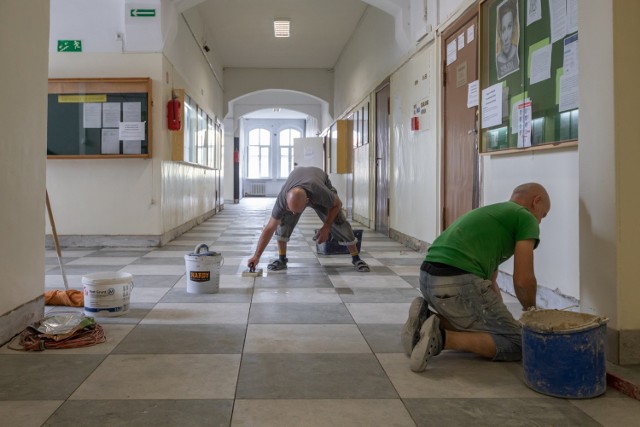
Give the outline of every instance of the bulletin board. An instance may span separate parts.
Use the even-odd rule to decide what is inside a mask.
[[[577,0],[484,0],[480,6],[480,75],[481,107],[480,111],[481,139],[480,149],[484,153],[542,146],[550,147],[578,140],[578,57]]]
[[[74,158],[151,158],[151,123],[152,83],[150,78],[82,78],[80,79],[49,79],[48,96],[47,157],[51,159]]]

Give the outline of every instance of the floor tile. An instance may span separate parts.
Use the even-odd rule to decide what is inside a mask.
[[[216,426],[221,427],[230,425],[233,401],[228,399],[186,400],[160,399],[155,400],[140,399],[136,400],[96,400],[68,401],[60,407],[44,426],[49,427],[88,426],[120,426],[124,427],[151,426],[174,426],[187,427]],[[78,420],[80,414],[84,422]]]
[[[104,360],[105,355],[38,354],[21,352],[20,354],[0,354],[0,401],[5,400],[63,400],[68,398]],[[49,353],[55,350],[44,350]]]
[[[248,319],[249,303],[158,303],[146,316],[140,324],[246,324]]]
[[[341,302],[340,298],[334,289],[316,288],[256,288],[254,292],[253,303],[315,303],[337,303]]]
[[[383,398],[390,399],[397,398],[397,394],[375,358],[372,354],[243,354],[236,398],[263,399],[284,399],[369,398]]]
[[[302,426],[309,427],[334,426],[370,426],[411,427],[415,425],[403,404],[399,400],[381,399],[322,399],[308,399],[248,400],[238,399],[235,405],[231,427],[251,427],[255,426],[270,427]]]
[[[249,323],[255,324],[354,324],[353,319],[344,304],[334,303],[261,303],[252,305],[249,318]]]
[[[36,401],[27,400],[23,401],[0,401],[0,412],[2,419],[2,424],[6,426],[35,427],[40,427],[56,410],[65,401],[46,400]],[[77,425],[77,420],[74,424]]]
[[[345,305],[355,320],[357,324],[366,323],[402,324],[406,321],[410,302],[408,303],[346,303]]]
[[[370,348],[355,325],[309,325],[299,324],[269,325],[249,324],[247,331],[244,353],[332,353],[371,353]]]
[[[471,354],[446,351],[430,360],[426,370],[421,373],[412,372],[409,368],[409,358],[404,354],[377,354],[379,360],[401,397],[406,398],[506,398],[512,397],[536,398],[541,396],[524,385],[521,365],[513,362],[493,362]]]
[[[568,402],[563,400],[542,398],[536,399],[516,399],[512,398],[490,399],[479,398],[449,399],[406,399],[404,402],[414,418],[418,420],[417,425],[421,427],[433,426],[432,420],[436,420],[443,425],[455,427],[466,427],[471,425],[482,427],[492,427],[501,425],[520,426],[560,426],[593,427],[601,425],[574,407]]]
[[[109,356],[73,394],[69,400],[139,399],[233,399],[235,391],[240,355],[226,354],[153,354],[118,355]],[[153,381],[139,381],[138,378],[153,378]]]
[[[112,353],[115,354],[234,354],[242,352],[246,331],[246,325],[227,325],[223,324],[209,325],[192,325],[188,324],[172,325],[141,324],[135,327],[119,344]]]

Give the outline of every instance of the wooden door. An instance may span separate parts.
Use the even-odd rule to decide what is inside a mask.
[[[375,187],[376,191],[375,200],[375,229],[379,232],[389,236],[389,206],[390,200],[389,193],[390,171],[390,131],[389,126],[390,104],[390,84],[388,80],[376,91],[376,114],[375,125],[376,129],[375,133],[376,137],[375,143],[376,159],[376,178]]]
[[[443,32],[443,65],[444,123],[443,156],[443,200],[442,225],[444,229],[462,214],[478,206],[479,202],[479,160],[477,144],[477,107],[467,108],[468,84],[478,79],[478,45],[477,41],[478,29],[478,10],[474,8],[462,16]]]

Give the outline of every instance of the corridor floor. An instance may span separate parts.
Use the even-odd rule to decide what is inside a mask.
[[[0,348],[0,425],[5,426],[332,426],[640,426],[640,402],[610,388],[602,397],[582,400],[557,399],[538,394],[524,385],[520,363],[493,363],[468,354],[446,351],[431,360],[425,373],[413,373],[401,348],[400,333],[411,300],[418,295],[418,270],[423,256],[380,234],[364,228],[361,257],[371,265],[370,274],[354,272],[348,255],[317,256],[312,236],[321,223],[310,209],[304,214],[289,244],[289,267],[287,271],[266,274],[266,264],[277,255],[275,242],[271,241],[260,262],[266,275],[256,278],[241,277],[274,201],[270,198],[244,199],[238,204],[227,204],[223,211],[161,248],[101,248],[63,249],[64,268],[72,288],[81,289],[82,275],[102,271],[123,271],[134,275],[130,312],[120,317],[96,317],[106,332],[107,342],[93,347],[26,353]],[[186,291],[184,256],[202,241],[224,256],[219,294],[191,294]],[[64,288],[55,252],[47,250],[46,289]],[[507,304],[519,318],[517,300],[505,294]],[[70,311],[65,307],[47,307],[47,311]]]

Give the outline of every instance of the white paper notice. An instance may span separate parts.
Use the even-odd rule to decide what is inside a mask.
[[[102,128],[101,149],[101,154],[120,154],[119,133],[118,129],[108,129]]]
[[[83,128],[102,128],[101,123],[102,103],[83,103]]]
[[[549,44],[536,50],[531,54],[530,75],[530,85],[549,79],[551,76],[551,63],[552,45]]]
[[[570,75],[562,75],[559,80],[559,112],[571,110],[578,108],[579,104],[578,78],[578,74],[572,74]]]
[[[123,117],[122,122],[141,122],[141,103],[137,102],[123,102]]]
[[[574,74],[578,74],[578,34],[575,34],[564,39],[563,71],[565,75]]]
[[[567,17],[566,0],[549,0],[551,27],[551,44],[563,38],[567,33]]]
[[[567,0],[567,35],[578,31],[578,0]]]
[[[139,140],[126,140],[128,141],[123,141],[123,154],[140,154],[142,153],[141,146],[141,141]]]
[[[464,48],[465,44],[465,35],[463,31],[457,38],[457,50],[460,50]]]
[[[467,108],[471,108],[477,106],[478,106],[479,100],[479,81],[477,80],[475,81],[468,84],[468,85]]]
[[[482,113],[482,129],[489,127],[500,125],[502,122],[502,83],[498,83],[483,90],[482,95],[481,111]]]
[[[527,0],[527,26],[541,19],[541,0]]]
[[[457,54],[456,39],[452,40],[447,46],[447,66],[454,62],[457,58]]]
[[[475,25],[473,24],[469,27],[468,27],[466,32],[467,38],[467,43],[471,43],[474,40],[475,36]]]
[[[121,122],[119,125],[119,139],[124,141],[139,140],[145,140],[145,122]]]
[[[103,104],[102,115],[102,127],[107,128],[118,128],[120,120],[120,103],[114,102],[108,102]]]
[[[531,102],[528,98],[518,104],[518,112],[517,117],[518,127],[518,131],[517,148],[531,147],[531,124],[532,126],[531,117]]]

